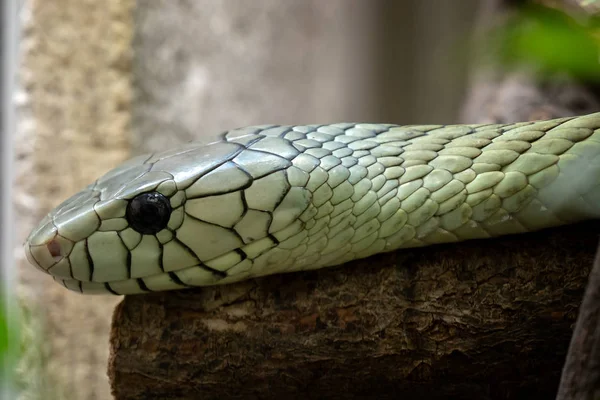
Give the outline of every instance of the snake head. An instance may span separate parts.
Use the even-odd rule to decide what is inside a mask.
[[[65,201],[48,214],[30,234],[24,245],[28,260],[39,269],[49,274],[69,289],[84,293],[105,293],[124,294],[218,284],[240,280],[252,275],[253,258],[278,245],[277,233],[285,231],[310,204],[310,194],[304,189],[291,186],[284,170],[292,164],[287,158],[251,148],[264,136],[242,134],[209,144],[191,143],[165,152],[137,157],[110,171],[94,183]]]

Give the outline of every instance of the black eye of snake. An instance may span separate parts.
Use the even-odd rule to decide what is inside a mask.
[[[126,212],[126,218],[131,228],[142,234],[154,234],[165,228],[167,225],[172,211],[169,199],[163,195],[157,192],[150,192],[138,195],[129,202]]]

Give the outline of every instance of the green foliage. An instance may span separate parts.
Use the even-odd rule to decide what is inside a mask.
[[[50,333],[45,329],[45,318],[39,309],[33,304],[22,299],[15,299],[10,305],[15,309],[7,308],[6,297],[0,297],[0,370],[0,397],[8,391],[8,397],[23,400],[63,400],[69,398],[62,389],[64,386],[53,372],[50,366],[50,351],[47,338]]]
[[[6,297],[0,293],[0,381],[0,389],[5,390],[11,389],[15,386],[13,380],[14,376],[13,372],[18,359],[19,349],[14,344],[17,337],[17,332],[14,314],[8,308],[6,301]]]
[[[589,81],[600,81],[600,69],[599,38],[600,18],[593,16],[572,17],[558,10],[537,5],[527,5],[521,7],[505,26],[497,32],[497,55],[502,64],[512,67],[525,64],[532,66],[544,76],[559,72],[566,72],[575,77]]]

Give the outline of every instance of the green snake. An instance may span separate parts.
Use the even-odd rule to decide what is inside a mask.
[[[168,151],[135,157],[112,170],[50,212],[30,234],[24,246],[29,261],[68,289],[83,293],[130,294],[222,284],[278,273],[317,269],[399,249],[526,232],[600,217],[600,113],[585,116],[509,124],[397,126],[399,125],[349,123],[297,126],[263,125],[230,130],[211,141],[190,142]]]

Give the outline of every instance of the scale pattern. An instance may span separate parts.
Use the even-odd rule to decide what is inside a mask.
[[[586,116],[506,125],[401,126],[378,124],[344,124],[293,126],[255,126],[225,132],[213,143],[193,142],[165,152],[137,157],[119,166],[53,210],[31,234],[24,247],[31,262],[66,287],[77,292],[126,294],[228,283],[270,274],[320,268],[396,249],[526,232],[600,216],[600,113]],[[124,214],[129,199],[147,191],[158,191],[169,198],[173,209],[167,228],[154,235],[142,235],[130,228]]]

